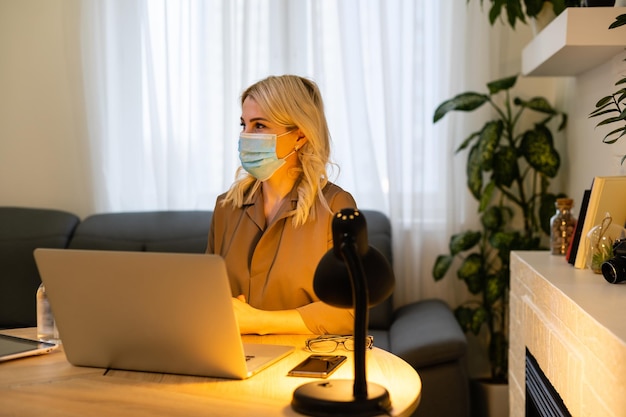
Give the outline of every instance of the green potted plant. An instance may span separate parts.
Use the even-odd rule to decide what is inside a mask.
[[[434,264],[432,273],[435,280],[442,280],[454,266],[458,278],[464,282],[473,298],[455,309],[455,315],[464,331],[477,334],[486,328],[492,381],[506,383],[508,371],[508,333],[507,329],[510,250],[532,250],[542,248],[542,238],[549,236],[549,219],[554,213],[554,204],[558,196],[549,192],[550,179],[557,175],[560,165],[560,157],[554,146],[552,133],[548,124],[557,116],[561,120],[558,130],[563,130],[568,116],[552,107],[544,97],[536,97],[526,100],[511,97],[511,89],[515,86],[518,76],[513,76],[487,83],[488,93],[465,92],[441,103],[434,113],[434,124],[451,111],[470,112],[488,103],[495,111],[495,117],[485,123],[479,131],[471,132],[456,151],[467,150],[467,187],[477,203],[482,227],[477,230],[463,230],[450,237],[449,253],[439,255]],[[538,119],[531,127],[523,129],[520,122],[521,115],[528,112]]]
[[[613,124],[617,124],[618,127],[606,134],[602,141],[607,144],[612,144],[616,142],[622,137],[626,135],[626,76],[614,83],[618,90],[611,94],[602,98],[596,103],[595,110],[590,113],[589,117],[608,116],[599,122],[596,127]],[[618,15],[615,21],[608,27],[611,29],[626,25],[626,14]],[[621,165],[626,159],[626,154],[621,159]]]
[[[491,26],[504,12],[506,20],[510,26],[514,29],[517,21],[527,24],[527,18],[537,18],[545,7],[550,7],[557,17],[566,7],[575,7],[580,4],[580,0],[490,0],[491,6],[489,10],[489,19]],[[483,5],[483,0],[480,0],[481,6]]]

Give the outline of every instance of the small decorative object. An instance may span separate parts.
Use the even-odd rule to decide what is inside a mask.
[[[587,235],[587,239],[589,247],[587,262],[587,267],[591,269],[593,272],[598,274],[602,273],[601,267],[602,263],[614,257],[613,251],[614,241],[626,238],[626,229],[614,223],[610,213],[606,213],[605,217],[600,224],[592,228]]]
[[[558,198],[555,203],[556,211],[555,215],[550,219],[551,231],[551,250],[553,255],[564,255],[566,254],[576,226],[576,220],[571,211],[573,204],[573,200],[569,198]]]

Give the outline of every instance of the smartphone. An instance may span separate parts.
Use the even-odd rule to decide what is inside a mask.
[[[328,377],[333,372],[348,358],[346,356],[338,355],[315,355],[310,355],[310,356],[292,369],[288,373],[289,376],[324,378]]]

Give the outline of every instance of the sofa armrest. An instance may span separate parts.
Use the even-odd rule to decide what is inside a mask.
[[[416,302],[402,307],[395,312],[394,320],[390,329],[390,346],[393,353],[406,361],[415,368],[425,367],[457,360],[463,357],[467,351],[467,341],[466,337],[448,305],[440,300],[433,299]]]

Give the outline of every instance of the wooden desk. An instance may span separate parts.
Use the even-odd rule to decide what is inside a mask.
[[[296,351],[276,364],[244,381],[212,378],[125,371],[110,371],[105,375],[103,369],[71,366],[67,361],[62,349],[50,354],[0,363],[0,414],[24,417],[33,416],[59,417],[114,416],[184,417],[201,416],[300,416],[290,406],[293,392],[297,387],[314,379],[285,376],[289,370],[311,353],[303,349],[306,336],[244,336],[245,342],[285,344],[296,346]],[[389,391],[393,407],[391,416],[408,416],[417,408],[421,392],[421,381],[415,370],[403,360],[381,349],[375,348],[367,353],[367,380],[383,386]],[[348,353],[348,360],[328,379],[353,379],[352,355]],[[2,331],[7,334],[31,338],[35,336],[35,329],[16,329]]]

